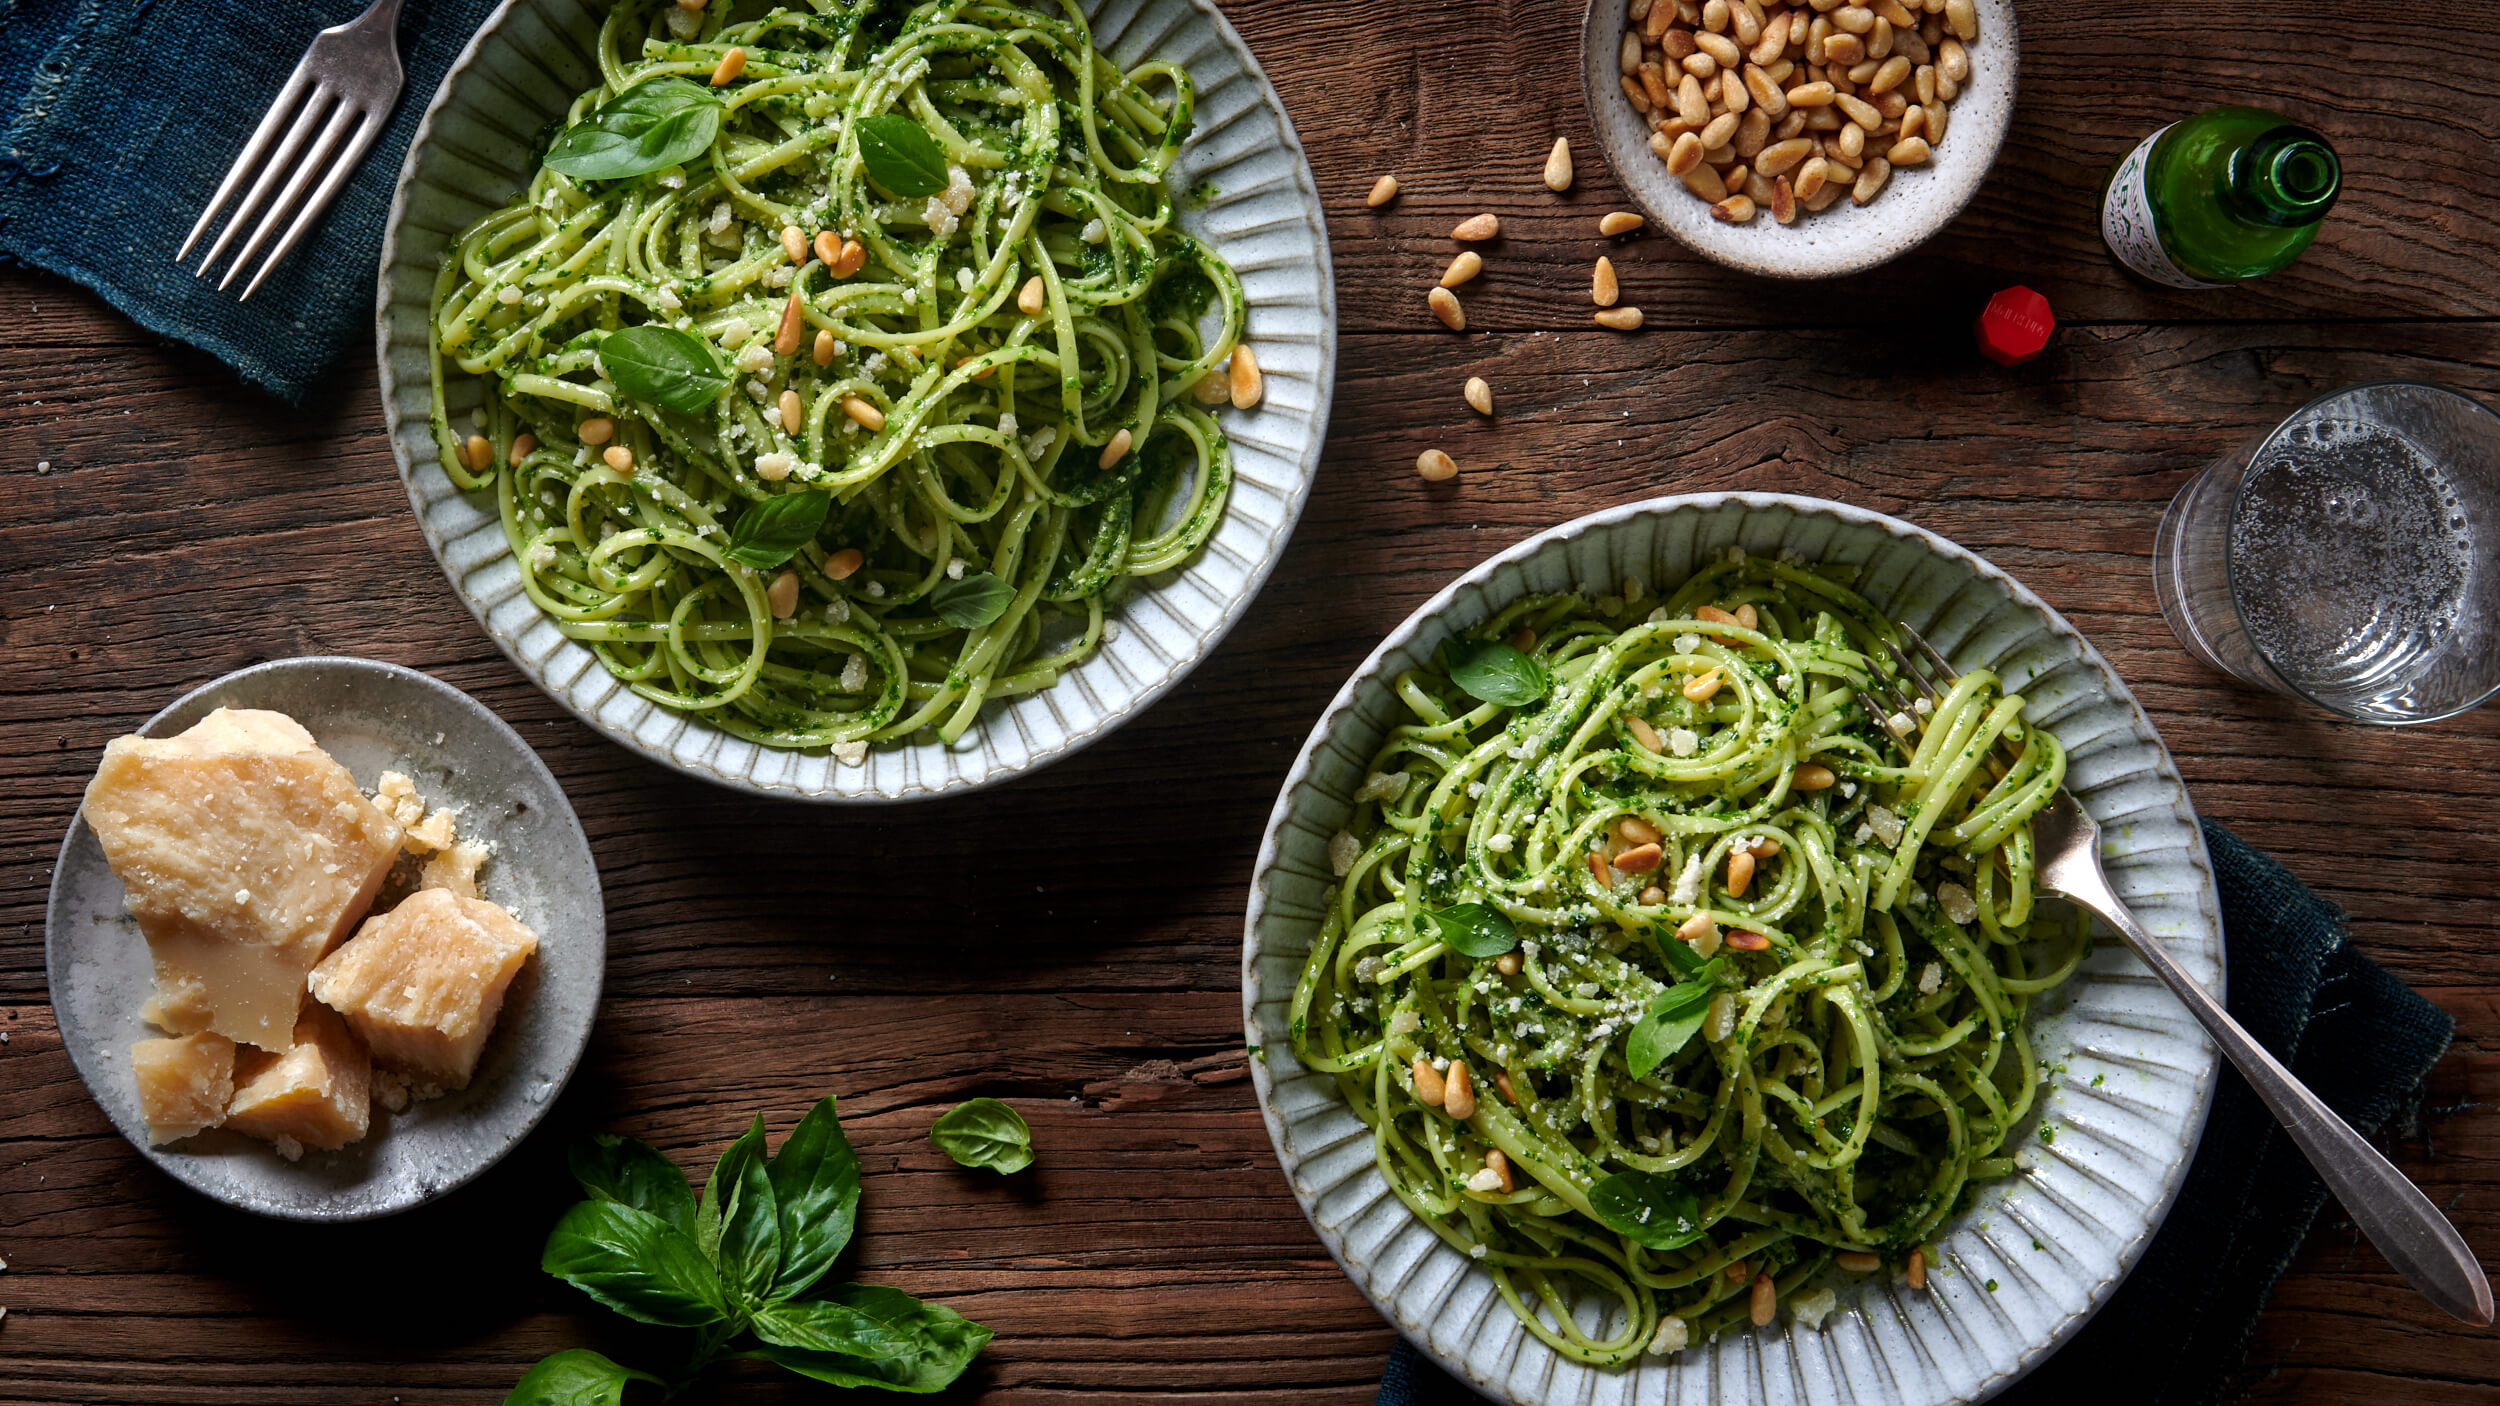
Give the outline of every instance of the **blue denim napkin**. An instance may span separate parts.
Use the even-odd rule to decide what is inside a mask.
[[[2206,1130],[2177,1202],[2122,1288],[2067,1346],[1995,1400],[2017,1406],[2076,1401],[2123,1401],[2132,1406],[2207,1406],[2230,1396],[2256,1317],[2328,1198],[2323,1184],[2238,1074],[2225,1064]],[[2225,929],[2230,1011],[2242,1024],[2354,1127],[2374,1138],[2415,1107],[2423,1079],[2450,1043],[2452,1019],[2349,946],[2340,914],[2284,869],[2212,821],[2203,824],[2218,881]],[[1377,1406],[1470,1406],[1479,1401],[1400,1340],[1384,1373]]]
[[[149,329],[208,351],[254,383],[290,401],[301,401],[346,347],[371,340],[383,224],[408,142],[451,62],[494,6],[494,0],[407,0],[399,31],[407,82],[391,122],[328,212],[247,304],[198,277],[172,260],[182,240],[317,31],[360,14],[363,0],[0,0],[0,254],[82,283]]]

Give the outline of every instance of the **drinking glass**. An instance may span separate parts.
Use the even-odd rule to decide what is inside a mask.
[[[2500,417],[2474,399],[2441,386],[2393,381],[2355,385],[2314,399],[2273,430],[2208,466],[2171,502],[2158,533],[2154,567],[2159,604],[2172,630],[2192,654],[2243,682],[2316,704],[2347,718],[2384,725],[2427,722],[2473,709],[2500,689]]]

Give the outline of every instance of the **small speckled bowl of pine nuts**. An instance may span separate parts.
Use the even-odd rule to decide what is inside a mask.
[[[2014,107],[2018,50],[2012,0],[1591,0],[1584,25],[1583,58],[1587,104],[1596,134],[1617,177],[1657,224],[1708,258],[1758,275],[1787,279],[1827,278],[1865,270],[1907,252],[1950,222],[1975,194],[1995,160]]]

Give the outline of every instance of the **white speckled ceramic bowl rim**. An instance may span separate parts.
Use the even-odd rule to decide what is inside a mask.
[[[2069,746],[2071,789],[2108,830],[2105,854],[2117,890],[2200,980],[2221,991],[2221,926],[2214,879],[2182,781],[2141,707],[2093,647],[2029,590],[1979,557],[1917,526],[1838,502],[1771,494],[1703,494],[1627,504],[1544,531],[1467,572],[1417,610],[1366,659],[1332,701],[1293,765],[1270,820],[1254,874],[1245,928],[1244,1016],[1256,1092],[1283,1170],[1314,1229],[1359,1288],[1401,1332],[1460,1381],[1513,1406],[1877,1402],[1900,1406],[1981,1400],[2011,1383],[2074,1333],[2131,1269],[2177,1193],[2211,1102],[2218,1055],[2191,1018],[2117,941],[2104,941],[2065,989],[2034,1004],[2035,1056],[2055,1062],[2034,1117],[2059,1129],[2052,1145],[2028,1129],[2011,1144],[2023,1173],[1990,1185],[1937,1239],[1941,1262],[1926,1294],[1866,1280],[1839,1283],[1841,1307],[1822,1331],[1731,1331],[1704,1347],[1609,1372],[1565,1361],[1523,1330],[1475,1264],[1440,1242],[1390,1191],[1375,1167],[1370,1136],[1328,1079],[1293,1059],[1285,1012],[1331,878],[1325,851],[1397,706],[1389,681],[1462,629],[1528,590],[1611,589],[1628,574],[1668,589],[1725,547],[1864,565],[1859,590],[1925,634],[1961,667],[1990,663],[2031,700],[2026,716]]]
[[[1309,494],[1328,421],[1337,349],[1333,275],[1324,218],[1308,163],[1274,88],[1231,26],[1208,0],[1087,0],[1098,45],[1127,66],[1150,52],[1180,62],[1199,84],[1196,131],[1180,159],[1176,190],[1212,181],[1216,195],[1181,221],[1234,264],[1249,295],[1249,336],[1265,373],[1265,401],[1252,412],[1220,412],[1235,455],[1235,486],[1225,522],[1190,564],[1145,583],[1119,610],[1120,634],[1053,688],[992,705],[958,748],[925,741],[872,749],[865,767],[839,767],[827,754],[763,749],[640,698],[607,674],[588,649],[565,638],[526,597],[493,508],[458,493],[436,461],[428,420],[431,388],[426,325],[436,268],[447,241],[524,182],[517,162],[541,127],[597,79],[581,42],[606,7],[593,0],[505,0],[463,51],[432,100],[404,164],[382,255],[377,332],[382,397],[391,445],[424,536],[461,598],[501,651],[565,709],[639,755],[703,780],[756,794],[826,802],[894,802],[968,791],[1032,771],[1097,741],[1171,688],[1220,643],[1265,583]],[[458,378],[448,405],[456,422],[475,404],[475,384]]]
[[[2020,39],[2012,0],[1977,0],[1980,30],[1969,50],[1973,75],[1950,106],[1947,134],[1928,166],[1895,171],[1880,196],[1862,208],[1843,201],[1783,228],[1764,211],[1746,224],[1726,224],[1711,217],[1710,206],[1687,190],[1648,146],[1649,130],[1621,91],[1618,53],[1629,0],[1590,0],[1584,19],[1582,54],[1585,102],[1598,142],[1621,184],[1657,226],[1700,254],[1727,266],[1764,277],[1795,280],[1839,277],[1872,268],[1910,251],[1952,222],[1982,187],[2007,133],[2017,96]]]

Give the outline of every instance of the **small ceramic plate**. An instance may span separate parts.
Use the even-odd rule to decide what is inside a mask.
[[[1861,208],[1845,198],[1819,213],[1801,213],[1793,225],[1781,226],[1765,210],[1743,225],[1719,222],[1649,146],[1650,131],[1621,88],[1620,48],[1627,22],[1628,0],[1590,0],[1584,21],[1582,54],[1586,103],[1596,136],[1618,180],[1657,226],[1711,260],[1760,276],[1784,279],[1832,278],[1866,270],[1909,251],[1949,224],[1977,193],[1997,157],[2015,105],[2019,46],[2012,0],[1976,0],[1978,34],[1968,48],[1972,73],[1948,108],[1948,128],[1929,165],[1895,171],[1877,198]]]
[[[1174,686],[1241,618],[1277,561],[1314,480],[1330,409],[1336,353],[1336,315],[1327,231],[1312,172],[1275,89],[1213,0],[1083,0],[1098,48],[1125,68],[1155,57],[1184,67],[1197,86],[1196,127],[1167,183],[1175,191],[1210,189],[1202,208],[1181,208],[1178,225],[1216,250],[1242,278],[1248,306],[1247,336],[1265,375],[1265,397],[1255,410],[1218,413],[1234,454],[1235,481],[1225,518],[1203,550],[1179,568],[1147,579],[1117,611],[1118,633],[1053,687],[989,705],[957,746],[919,740],[871,748],[864,766],[840,766],[826,752],[763,748],[641,697],[607,671],[587,647],[566,637],[525,593],[491,493],[461,494],[441,470],[429,423],[433,387],[428,328],[438,266],[457,235],[524,185],[535,164],[534,138],[598,80],[597,35],[611,0],[505,0],[449,72],[410,148],[390,215],[382,257],[378,322],[381,394],[388,432],[419,526],[454,588],[499,648],[554,700],[624,747],[701,780],[757,794],[825,802],[891,802],[965,792],[1035,770],[1101,739]],[[481,400],[478,380],[454,374],[443,389],[450,415],[461,424]]]
[[[154,985],[149,953],[93,831],[82,817],[72,820],[55,870],[47,910],[46,973],[62,1040],[84,1082],[120,1132],[152,1162],[206,1196],[247,1210],[289,1220],[335,1222],[374,1218],[410,1209],[464,1184],[494,1164],[529,1133],[571,1076],[585,1045],[601,991],[605,954],[604,908],[595,865],[580,825],[558,784],[531,748],[487,708],[445,683],[399,666],[350,657],[307,657],[266,663],[229,674],[185,696],[139,728],[146,737],[172,736],[219,707],[274,709],[291,715],[369,791],[383,770],[405,772],[429,805],[457,806],[460,836],[492,845],[479,888],[539,935],[540,948],[514,981],[470,1087],[390,1113],[376,1103],[368,1137],[337,1152],[310,1152],[291,1164],[264,1142],[217,1129],[162,1147],[150,1146],[127,1056],[131,1043],[158,1034],[137,1016]]]
[[[1362,664],[1323,714],[1286,779],[1253,876],[1244,955],[1245,1016],[1256,1091],[1288,1181],[1320,1237],[1373,1304],[1456,1378],[1511,1406],[1790,1406],[1850,1402],[1924,1406],[1981,1401],[2032,1368],[2105,1302],[2158,1228],[2187,1169],[2211,1100],[2219,1055],[2187,1012],[2118,941],[2103,942],[2066,986],[2034,1003],[2028,1025],[2044,1073],[2034,1117],[2011,1144],[2018,1175],[1978,1187],[1972,1207],[1945,1225],[1926,1293],[1872,1281],[1840,1282],[1840,1307],[1819,1331],[1778,1323],[1610,1371],[1567,1361],[1526,1333],[1478,1265],[1439,1240],[1392,1192],[1374,1164],[1373,1138],[1328,1077],[1301,1068],[1293,1054],[1288,1006],[1332,884],[1327,842],[1353,812],[1352,796],[1400,708],[1393,682],[1455,634],[1527,592],[1610,591],[1631,575],[1663,595],[1725,549],[1859,565],[1858,587],[1878,608],[1924,633],[1959,669],[1988,664],[2028,699],[2026,718],[2067,747],[2069,788],[2104,828],[2104,860],[2116,891],[2200,982],[2221,993],[2219,896],[2183,782],[2140,706],[2095,649],[2038,597],[1983,559],[1909,523],[1837,502],[1769,494],[1703,494],[1633,503],[1554,527],[1477,566],[1423,605]],[[1582,1301],[1576,1311],[1592,1330],[1612,1331],[1611,1305]]]

